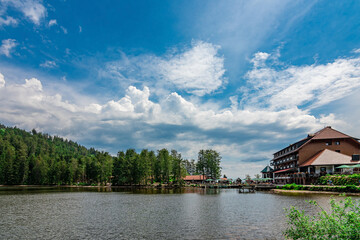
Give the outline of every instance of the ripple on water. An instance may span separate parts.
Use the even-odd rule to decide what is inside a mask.
[[[282,239],[281,233],[285,228],[286,220],[283,209],[293,205],[310,212],[316,212],[317,208],[308,204],[305,200],[316,200],[322,205],[327,206],[330,195],[312,195],[286,196],[260,192],[253,194],[241,194],[235,189],[208,191],[203,190],[169,191],[138,191],[121,190],[109,192],[100,191],[60,190],[47,189],[36,191],[0,191],[0,239]]]

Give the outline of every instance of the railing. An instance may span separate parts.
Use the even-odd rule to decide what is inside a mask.
[[[280,163],[281,162],[277,162],[277,163],[273,161],[270,162],[270,165],[274,166],[279,165],[293,161],[296,161],[300,158],[296,157],[295,158],[284,161]]]
[[[292,177],[287,176],[289,177],[276,177],[273,179],[290,179]]]

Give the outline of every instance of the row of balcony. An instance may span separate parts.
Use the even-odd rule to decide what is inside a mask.
[[[286,163],[293,161],[297,161],[299,159],[297,155],[297,157],[293,157],[288,159],[289,160],[275,160],[277,161],[271,160],[270,164],[271,166],[275,166]],[[283,162],[280,162],[281,161]]]
[[[295,145],[291,145],[293,146],[290,146],[282,150],[281,151],[274,154],[274,158],[275,158],[285,155],[290,152],[295,151],[293,150],[297,149],[297,146]]]

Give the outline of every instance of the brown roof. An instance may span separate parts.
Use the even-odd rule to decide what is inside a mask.
[[[316,133],[312,139],[328,139],[345,138],[354,138],[350,136],[333,129],[332,128],[328,126]]]
[[[287,172],[292,171],[295,169],[293,168],[289,168],[291,169],[287,169],[279,170],[272,173],[274,173]]]
[[[202,180],[206,180],[207,178],[206,176],[202,175],[190,175],[185,177],[184,176],[183,180],[188,181],[199,180],[197,181]]]
[[[304,163],[300,165],[300,167],[309,166],[314,166],[333,165],[354,164],[358,164],[358,161],[352,161],[352,157],[344,154],[333,151],[328,149],[324,149],[316,154],[307,161]]]

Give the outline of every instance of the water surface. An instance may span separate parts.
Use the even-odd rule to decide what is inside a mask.
[[[321,205],[326,206],[330,196],[310,194],[306,195],[301,194],[279,195],[266,192],[248,193],[239,193],[237,189],[206,189],[160,190],[150,189],[134,190],[93,188],[89,189],[79,188],[53,188],[16,188],[0,189],[0,239],[283,239],[281,232],[285,229],[286,223],[284,208],[288,208],[292,205],[313,213],[317,211],[316,207],[309,205],[305,200],[317,200]]]

